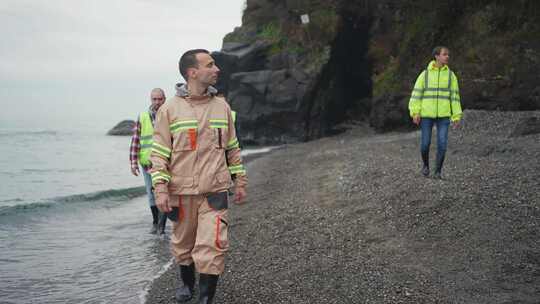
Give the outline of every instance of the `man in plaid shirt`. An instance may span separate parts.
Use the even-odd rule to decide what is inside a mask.
[[[151,147],[151,135],[145,134],[145,136],[141,136],[142,131],[152,132],[156,113],[159,108],[165,101],[165,92],[160,88],[156,88],[151,91],[151,104],[148,111],[140,114],[133,129],[133,134],[130,147],[130,155],[131,171],[133,175],[137,176],[140,174],[139,165],[141,166],[144,179],[150,207],[153,219],[153,224],[150,233],[155,234],[159,231],[159,234],[164,234],[166,219],[165,214],[160,212],[156,206],[155,199],[152,189],[151,175],[147,172],[151,169],[151,164],[147,156],[145,157],[143,151],[144,150]],[[141,158],[146,158],[145,161]]]

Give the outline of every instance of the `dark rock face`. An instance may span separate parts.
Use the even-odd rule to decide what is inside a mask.
[[[535,81],[537,84],[539,79],[531,79],[527,81],[521,81],[515,80],[505,77],[497,77],[493,78],[480,78],[474,79],[469,83],[464,84],[462,91],[464,107],[469,108],[491,110],[507,110],[512,111],[540,109],[540,86],[534,87]]]
[[[347,30],[344,35],[338,35],[339,41],[334,49],[328,45],[334,38],[333,32],[337,18],[334,12],[319,11],[319,21],[313,28],[300,25],[301,1],[274,1],[259,0],[248,1],[244,17],[244,25],[242,29],[237,28],[231,35],[241,37],[235,42],[225,42],[222,51],[212,54],[222,71],[216,88],[225,94],[233,109],[238,112],[239,135],[244,142],[255,144],[272,144],[307,140],[333,133],[333,127],[346,119],[346,112],[356,109],[360,100],[369,108],[369,102],[363,97],[370,96],[369,67],[364,64],[367,45],[364,40],[358,38],[367,33],[367,23],[352,19],[347,21]],[[337,74],[337,79],[327,76]],[[272,14],[267,10],[272,6]],[[356,75],[362,79],[355,79]]]
[[[240,128],[240,133],[243,139],[248,142],[263,144],[296,141],[301,140],[303,123],[297,111],[305,94],[306,86],[294,77],[294,71],[284,69],[282,70],[262,70],[258,71],[233,73],[230,78],[228,96],[233,108],[237,111]]]
[[[409,95],[394,95],[388,94],[372,99],[372,110],[370,114],[369,121],[370,125],[378,131],[389,131],[402,128],[412,127],[411,119],[409,117],[408,103],[409,99]]]
[[[217,90],[224,93],[229,92],[229,80],[232,74],[238,71],[247,72],[265,69],[265,56],[268,44],[263,41],[257,41],[253,43],[224,43],[222,50],[219,52],[213,52],[212,55],[221,71],[218,83],[216,85]]]
[[[225,43],[222,51],[211,54],[222,71],[216,87],[219,91],[225,94],[232,107],[238,114],[239,133],[244,143],[253,144],[271,144],[287,142],[295,142],[303,139],[304,122],[298,110],[305,95],[309,77],[301,70],[294,68],[294,57],[282,52],[268,57],[269,44],[263,41],[256,41],[252,44],[232,43]]]
[[[107,135],[122,136],[131,136],[133,133],[133,129],[135,125],[135,121],[131,120],[124,120],[120,122],[117,125],[107,132]]]

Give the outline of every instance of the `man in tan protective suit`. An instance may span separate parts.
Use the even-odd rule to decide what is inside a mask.
[[[227,192],[231,182],[231,174],[236,174],[235,203],[242,204],[246,196],[247,176],[241,160],[240,151],[230,107],[225,100],[216,96],[217,91],[212,87],[217,81],[219,69],[207,50],[197,49],[183,53],[179,63],[179,69],[187,84],[177,84],[177,93],[160,108],[156,117],[151,158],[152,164],[151,174],[156,196],[156,205],[161,211],[166,212],[173,221],[171,240],[171,249],[176,261],[178,284],[176,291],[176,301],[187,302],[192,298],[195,281],[195,268],[199,273],[200,303],[212,303],[217,285],[218,277],[224,270],[224,258],[228,248],[228,197]]]

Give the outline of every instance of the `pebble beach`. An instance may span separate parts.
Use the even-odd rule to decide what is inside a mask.
[[[420,175],[419,132],[376,134],[362,124],[351,124],[345,133],[305,143],[287,145],[248,163],[249,184],[247,205],[230,207],[230,230],[231,248],[227,258],[225,272],[220,278],[214,303],[476,303],[540,303],[540,134],[515,134],[516,126],[528,119],[540,119],[540,112],[495,112],[466,110],[459,129],[450,130],[448,151],[441,181]],[[149,304],[175,303],[174,296],[175,277],[173,269],[169,269],[152,283],[146,299]],[[435,135],[431,147],[431,159],[434,164],[436,145]]]

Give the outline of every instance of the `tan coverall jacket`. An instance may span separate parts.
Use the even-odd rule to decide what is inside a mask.
[[[208,99],[196,100],[185,97],[173,96],[158,111],[154,128],[153,145],[151,157],[152,165],[152,181],[157,193],[164,190],[161,184],[167,185],[168,194],[189,195],[195,195],[213,193],[227,190],[230,186],[232,173],[237,175],[236,185],[241,187],[247,184],[246,173],[242,163],[238,141],[229,105],[221,98],[210,95]]]

